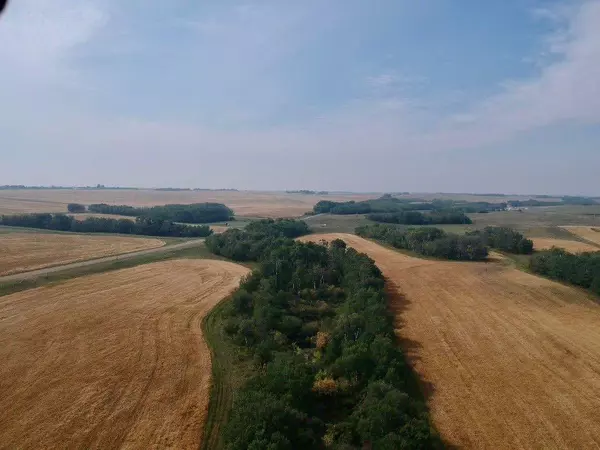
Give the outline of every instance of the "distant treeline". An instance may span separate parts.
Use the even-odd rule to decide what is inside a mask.
[[[374,224],[360,227],[356,229],[356,234],[363,237],[378,240],[397,248],[409,250],[422,255],[445,259],[454,260],[480,261],[486,259],[488,255],[488,249],[480,236],[472,236],[449,234],[440,229],[431,227],[401,229],[387,225]]]
[[[41,214],[4,215],[0,216],[0,225],[32,228],[50,230],[86,233],[112,233],[168,237],[206,237],[213,233],[209,226],[193,226],[177,224],[170,221],[158,220],[148,217],[139,217],[134,221],[127,219],[90,218],[80,221],[73,217],[62,214]]]
[[[569,283],[590,290],[596,294],[600,295],[600,252],[575,254],[572,254],[562,249],[554,249],[534,254],[530,262],[530,269],[535,273],[546,276],[553,279]]]
[[[507,204],[513,207],[528,207],[551,206],[576,205],[587,206],[600,204],[594,199],[589,197],[569,196],[563,196],[560,201],[543,201],[532,199],[525,200],[521,201],[516,200],[508,201]],[[541,198],[548,198],[546,197],[540,197]]]
[[[466,234],[469,236],[480,236],[483,240],[484,244],[492,248],[516,254],[532,254],[534,244],[532,240],[525,238],[525,236],[513,229],[505,227],[486,227],[485,229],[473,231]]]
[[[223,255],[223,249],[240,243],[254,250],[250,258],[260,263],[232,297],[222,332],[254,358],[255,375],[233,394],[234,402],[224,433],[227,448],[231,450],[262,449],[356,449],[365,448],[382,449],[403,448],[410,449],[441,448],[438,438],[432,433],[426,408],[420,396],[413,374],[396,342],[393,321],[387,307],[382,274],[369,257],[346,247],[344,241],[336,240],[327,247],[311,243],[296,242],[288,236],[308,231],[301,222],[285,221],[263,221],[254,223],[250,231],[233,230],[207,239],[210,248]]]
[[[291,194],[295,194],[314,195],[327,195],[330,193],[327,191],[322,191],[302,190],[289,190],[285,193]]]
[[[138,188],[130,187],[107,187],[103,185],[99,184],[95,186],[36,186],[14,185],[6,185],[0,186],[0,190],[105,190],[138,190]]]
[[[232,220],[233,216],[233,211],[224,205],[217,203],[199,203],[186,205],[175,204],[160,206],[139,208],[126,205],[93,204],[86,207],[89,212],[101,214],[108,214],[150,218],[157,220],[196,224],[226,221]]]
[[[488,212],[506,209],[506,204],[501,204],[485,202],[467,202],[447,200],[438,200],[428,201],[421,199],[400,199],[387,194],[379,198],[358,202],[354,201],[342,202],[337,202],[325,200],[318,202],[313,208],[313,213],[318,214],[327,213],[339,215],[362,214],[380,214],[403,213],[409,211],[435,211],[442,214]]]
[[[472,222],[470,218],[461,212],[453,211],[443,212],[443,211],[424,214],[417,211],[400,211],[402,212],[388,213],[376,213],[367,215],[368,219],[376,222],[411,225],[426,225],[449,224],[471,224]]]
[[[156,188],[152,190],[159,191],[175,192],[184,191],[212,191],[219,192],[223,191],[228,192],[238,192],[238,189],[221,189],[199,188],[176,188],[169,187],[165,188]]]
[[[551,206],[568,205],[590,205],[599,204],[594,199],[585,197],[565,197],[559,202],[534,200],[534,199],[504,202],[500,203],[482,202],[473,202],[435,199],[431,201],[416,198],[412,199],[392,197],[389,193],[379,198],[356,202],[357,201],[339,202],[326,200],[320,201],[313,207],[313,214],[319,214],[326,213],[339,215],[364,214],[400,213],[408,211],[434,211],[442,213],[485,213],[505,210],[507,206],[516,207]]]

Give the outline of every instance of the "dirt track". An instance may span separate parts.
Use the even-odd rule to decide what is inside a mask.
[[[500,263],[461,263],[429,261],[409,257],[356,236],[339,234],[308,237],[314,239],[339,237],[358,250],[369,254],[386,275],[400,340],[412,364],[421,376],[436,428],[448,442],[461,448],[494,449],[582,449],[600,448],[600,306],[581,291],[518,271]]]
[[[147,249],[163,247],[166,243],[160,239],[137,237],[107,236],[96,236],[69,234],[29,233],[16,233],[0,234],[0,276],[29,271],[47,267],[67,264],[79,261],[134,252]]]
[[[208,311],[238,285],[239,280],[248,270],[241,266],[223,261],[201,260],[178,260],[150,264],[114,272],[79,278],[56,286],[30,290],[0,298],[0,448],[96,448],[100,449],[123,448],[198,448],[208,404],[210,381],[210,355],[201,333],[201,320]]]
[[[120,261],[134,258],[146,255],[161,253],[167,253],[179,250],[203,246],[204,244],[204,239],[195,239],[176,244],[133,252],[112,256],[77,262],[73,263],[50,267],[4,276],[0,276],[0,284],[31,279],[44,276],[51,273],[62,272],[81,267],[97,265],[113,261]]]

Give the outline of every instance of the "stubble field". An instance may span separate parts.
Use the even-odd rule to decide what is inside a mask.
[[[564,226],[563,228],[570,232],[570,233],[574,234],[580,238],[584,239],[589,242],[593,243],[596,247],[596,251],[600,251],[600,227],[576,226]]]
[[[572,253],[591,252],[600,251],[600,248],[590,244],[583,242],[571,240],[547,238],[533,238],[534,246],[535,250],[545,250],[550,249],[553,247],[561,248],[567,251]]]
[[[413,258],[353,235],[335,234],[307,237],[312,240],[341,238],[354,248],[371,256],[386,276],[392,309],[397,323],[397,333],[411,363],[421,377],[436,428],[447,442],[460,448],[487,449],[509,448],[513,449],[550,448],[554,449],[597,448],[600,444],[600,327],[600,305],[582,291],[524,273],[499,262],[481,263],[443,262]]]
[[[97,258],[122,254],[164,246],[165,242],[159,239],[147,238],[112,236],[93,236],[68,234],[34,233],[29,232],[25,233],[14,232],[12,233],[0,234],[0,276],[23,272]]]
[[[210,388],[211,365],[210,354],[201,332],[201,321],[208,311],[235,288],[248,269],[229,262],[209,260],[176,260],[145,265],[108,273],[79,278],[60,285],[30,290],[0,298],[0,412],[0,440],[2,448],[198,448],[201,441]]]
[[[376,195],[357,194],[305,195],[276,192],[222,191],[168,191],[144,190],[118,190],[104,189],[100,190],[50,189],[41,190],[0,190],[0,214],[9,214],[39,212],[66,213],[68,203],[92,204],[96,203],[121,204],[139,207],[173,204],[186,204],[208,202],[224,203],[234,211],[236,215],[243,217],[266,217],[271,218],[300,216],[309,211],[319,201],[324,199],[338,201],[363,200],[376,197]]]

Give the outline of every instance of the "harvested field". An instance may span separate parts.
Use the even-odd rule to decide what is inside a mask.
[[[574,253],[589,252],[600,251],[600,248],[589,244],[584,242],[567,240],[562,239],[542,238],[532,238],[535,250],[543,250],[550,249],[553,247],[561,248],[569,252]]]
[[[208,404],[211,370],[210,354],[201,332],[201,320],[209,310],[235,288],[248,269],[232,263],[210,260],[177,260],[139,266],[134,268],[80,278],[55,286],[30,290],[0,298],[0,424],[0,440],[2,448],[159,448],[196,449],[200,445]]]
[[[370,255],[387,277],[392,308],[398,324],[398,335],[412,365],[421,376],[435,426],[447,442],[462,448],[493,449],[505,448],[518,449],[542,448],[549,449],[599,448],[600,441],[600,307],[596,300],[579,290],[516,270],[500,262],[480,263],[443,262],[413,258],[352,235],[309,236],[311,240],[342,238],[351,246]]]
[[[28,271],[80,261],[103,257],[128,253],[141,250],[160,247],[166,244],[163,240],[151,238],[126,237],[116,236],[99,236],[41,233],[16,233],[0,234],[0,276]]]
[[[576,226],[566,226],[562,228],[567,230],[573,234],[590,242],[596,246],[596,251],[600,251],[600,227]]]
[[[248,217],[268,217],[272,218],[301,216],[312,208],[318,201],[326,199],[337,201],[362,200],[377,197],[377,195],[350,194],[330,195],[305,195],[276,192],[218,191],[167,191],[145,190],[114,190],[108,189],[92,190],[61,189],[57,190],[46,189],[42,190],[0,190],[0,214],[40,212],[67,212],[68,203],[94,204],[95,203],[122,204],[139,207],[172,204],[186,204],[206,202],[224,203],[234,211],[236,215]]]

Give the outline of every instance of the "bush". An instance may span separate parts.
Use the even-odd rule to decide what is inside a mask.
[[[401,230],[393,226],[376,224],[357,228],[356,233],[360,236],[377,240],[384,242],[394,247],[413,251],[421,255],[453,260],[479,261],[487,259],[488,250],[480,236],[464,236],[446,233],[441,229],[429,227],[413,228],[406,230]]]
[[[67,208],[68,212],[73,213],[82,213],[86,211],[86,209],[85,205],[74,203],[69,203],[67,206]]]
[[[448,224],[471,224],[472,222],[470,218],[463,213],[454,211],[446,212],[433,212],[425,214],[417,211],[401,211],[403,212],[389,213],[379,213],[371,214],[367,216],[368,219],[376,222],[400,224],[411,225],[425,225]]]
[[[102,214],[109,214],[150,218],[154,220],[196,224],[227,221],[233,219],[233,211],[224,205],[217,203],[200,203],[185,205],[175,204],[145,208],[140,208],[124,205],[92,204],[88,208],[90,212]]]
[[[535,273],[554,279],[576,285],[590,290],[596,294],[600,294],[600,252],[573,254],[567,252],[561,249],[553,249],[534,254],[530,261],[530,269]]]
[[[533,241],[524,237],[522,234],[513,229],[504,227],[487,227],[481,231],[475,231],[467,234],[474,236],[480,236],[485,244],[490,247],[512,253],[519,254],[531,254],[533,251]]]
[[[88,233],[112,233],[168,237],[206,237],[213,233],[209,226],[193,226],[177,224],[169,221],[156,220],[149,218],[137,218],[135,222],[127,219],[114,219],[90,217],[80,221],[72,217],[62,214],[24,214],[20,215],[3,215],[0,219],[0,225],[15,226],[31,228]]]

